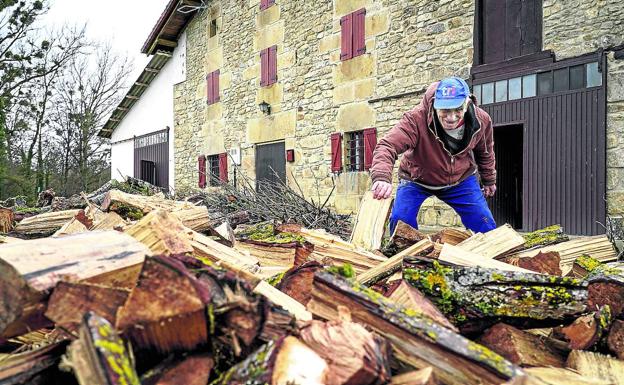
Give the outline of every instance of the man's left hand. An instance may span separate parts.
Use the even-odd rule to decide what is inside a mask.
[[[493,197],[496,191],[496,185],[494,184],[495,185],[484,186],[483,191],[485,198],[488,198]]]

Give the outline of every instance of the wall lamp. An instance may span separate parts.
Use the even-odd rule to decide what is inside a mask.
[[[264,101],[262,101],[259,105],[261,112],[267,115],[270,115],[271,106],[267,103]]]

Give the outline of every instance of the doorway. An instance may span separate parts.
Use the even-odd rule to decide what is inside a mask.
[[[500,126],[494,128],[494,149],[496,160],[497,182],[497,190],[495,196],[487,200],[494,218],[498,226],[508,223],[515,229],[523,229],[523,212],[522,208],[523,196],[523,124],[512,125]]]
[[[281,141],[275,143],[259,145],[256,146],[255,168],[256,170],[256,189],[259,190],[263,187],[261,182],[267,182],[278,183],[281,179],[282,183],[286,181],[286,173],[285,166],[286,162],[285,157],[285,142]]]

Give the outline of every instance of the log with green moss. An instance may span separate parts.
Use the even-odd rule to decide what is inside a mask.
[[[465,327],[482,324],[479,320],[487,319],[491,320],[502,319],[506,322],[516,323],[525,320],[565,320],[580,314],[587,309],[587,283],[578,279],[520,272],[516,272],[477,267],[460,267],[429,259],[415,258],[404,266],[403,275],[405,280],[431,298],[438,307],[451,319],[466,331]]]
[[[564,233],[562,227],[559,225],[553,225],[528,233],[523,236],[525,240],[524,248],[528,249],[537,246],[544,246],[558,243],[568,241],[569,237]]]
[[[585,254],[578,257],[574,260],[571,275],[577,278],[583,278],[587,277],[590,273],[598,268],[603,264],[601,262],[587,254]]]
[[[396,305],[382,295],[367,288],[325,271],[315,273],[311,300],[307,308],[318,317],[330,320],[340,319],[340,313],[346,309],[351,312],[352,320],[365,325],[388,340],[393,348],[395,358],[410,367],[416,368],[433,367],[437,377],[445,384],[499,384],[512,377],[521,374],[522,370],[494,352],[442,326],[425,316]]]
[[[588,293],[588,304],[591,309],[596,309],[605,305],[609,305],[613,318],[619,318],[624,312],[624,263],[620,262],[615,262],[594,266],[585,279],[589,282]]]

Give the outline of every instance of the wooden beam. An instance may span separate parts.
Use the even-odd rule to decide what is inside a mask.
[[[115,109],[122,111],[128,111],[129,109],[130,108],[119,106]]]
[[[144,87],[148,87],[149,85],[148,83],[136,82],[134,84],[135,86]]]
[[[163,38],[158,38],[157,40],[157,44],[160,45],[167,47],[175,48],[177,45],[177,43],[178,42]],[[159,52],[155,53],[158,54],[158,53]]]
[[[144,70],[145,72],[152,73],[159,73],[160,71],[160,69],[150,67],[146,67]]]
[[[130,95],[126,95],[125,98],[133,100],[139,100],[139,97],[137,96]]]

